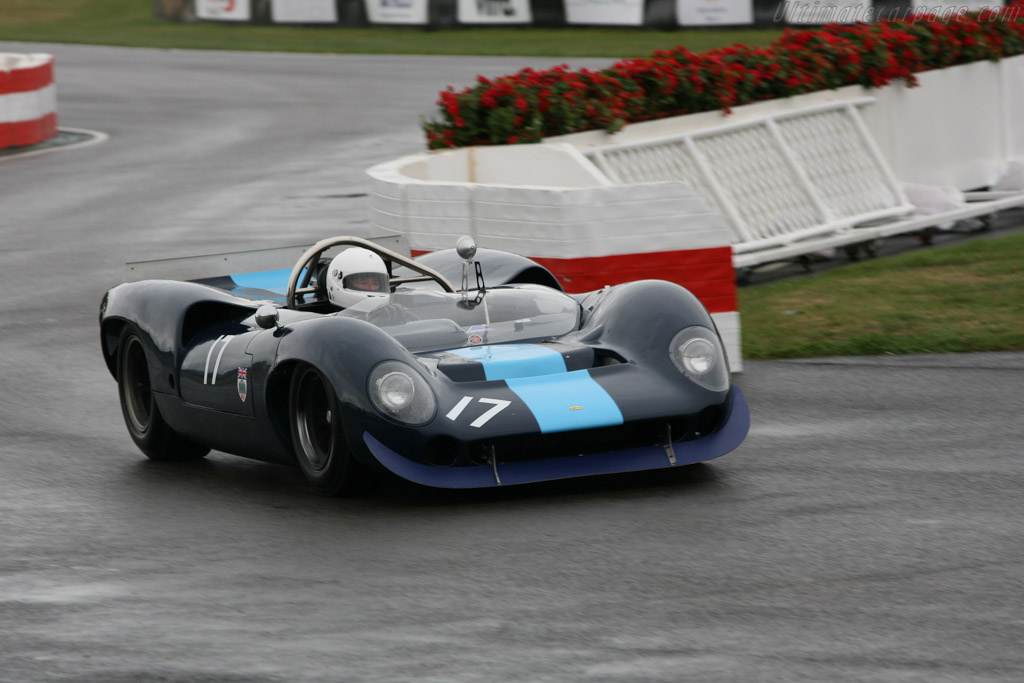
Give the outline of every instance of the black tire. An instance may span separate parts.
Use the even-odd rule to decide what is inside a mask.
[[[352,457],[347,445],[341,423],[336,395],[329,381],[317,370],[310,366],[301,366],[293,373],[289,396],[289,422],[295,459],[307,480],[316,492],[328,496],[350,495],[363,492],[371,487],[373,480],[371,473]]]
[[[144,344],[134,329],[127,327],[121,334],[118,347],[117,374],[120,402],[123,415],[130,436],[142,452],[152,460],[165,461],[180,461],[201,459],[210,450],[181,437],[168,426],[160,413],[154,396]]]

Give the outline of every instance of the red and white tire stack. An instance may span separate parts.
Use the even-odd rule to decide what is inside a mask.
[[[57,118],[56,89],[54,77],[54,57],[47,54],[18,54],[0,53],[0,149],[36,144],[57,135]]]

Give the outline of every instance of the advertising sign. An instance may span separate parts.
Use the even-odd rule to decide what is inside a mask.
[[[779,17],[780,12],[776,12],[776,20],[782,18],[787,24],[808,24],[817,25],[831,23],[842,23],[871,22],[875,20],[872,0],[788,0],[784,5],[784,17]]]
[[[639,26],[643,24],[644,14],[644,0],[565,0],[566,19],[568,24],[594,24]]]
[[[338,23],[338,14],[335,0],[271,0],[271,20],[276,23]]]
[[[532,18],[529,0],[458,0],[457,13],[457,18],[460,23],[471,24],[482,24],[486,23],[503,24],[517,24],[530,23]]]
[[[682,26],[733,25],[753,25],[753,0],[676,0],[677,22]]]
[[[236,21],[247,22],[251,20],[251,9],[250,0],[195,0],[196,17],[201,20]]]
[[[372,24],[411,24],[424,25],[428,23],[428,0],[366,0],[366,8],[368,21]]]

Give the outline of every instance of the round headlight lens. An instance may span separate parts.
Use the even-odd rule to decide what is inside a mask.
[[[374,406],[381,414],[404,423],[414,425],[422,425],[433,419],[436,411],[436,399],[432,390],[420,373],[412,367],[400,361],[386,361],[379,364],[372,370],[368,379],[368,393]]]
[[[679,354],[687,371],[696,375],[703,375],[712,369],[716,361],[716,354],[714,346],[704,338],[692,338],[683,343],[679,349]]]
[[[682,330],[673,337],[669,347],[670,358],[677,368],[690,380],[702,387],[714,391],[723,391],[728,389],[730,381],[727,361],[719,337],[713,330],[700,326],[692,326]]]
[[[401,371],[393,371],[380,378],[377,383],[377,387],[382,405],[390,412],[398,412],[410,405],[415,397],[415,386],[411,377]]]

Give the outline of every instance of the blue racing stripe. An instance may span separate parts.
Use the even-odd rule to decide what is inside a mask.
[[[507,380],[506,384],[528,407],[539,424],[542,434],[617,425],[623,424],[623,416],[614,400],[590,375],[587,370],[580,370],[557,375],[531,377]]]
[[[260,289],[285,294],[291,273],[291,269],[275,270],[232,275],[231,278],[239,289]]]
[[[503,380],[557,374],[562,375],[566,374],[566,365],[561,353],[550,348],[533,344],[504,344],[479,346],[450,350],[445,352],[479,362],[484,368],[486,380]]]

